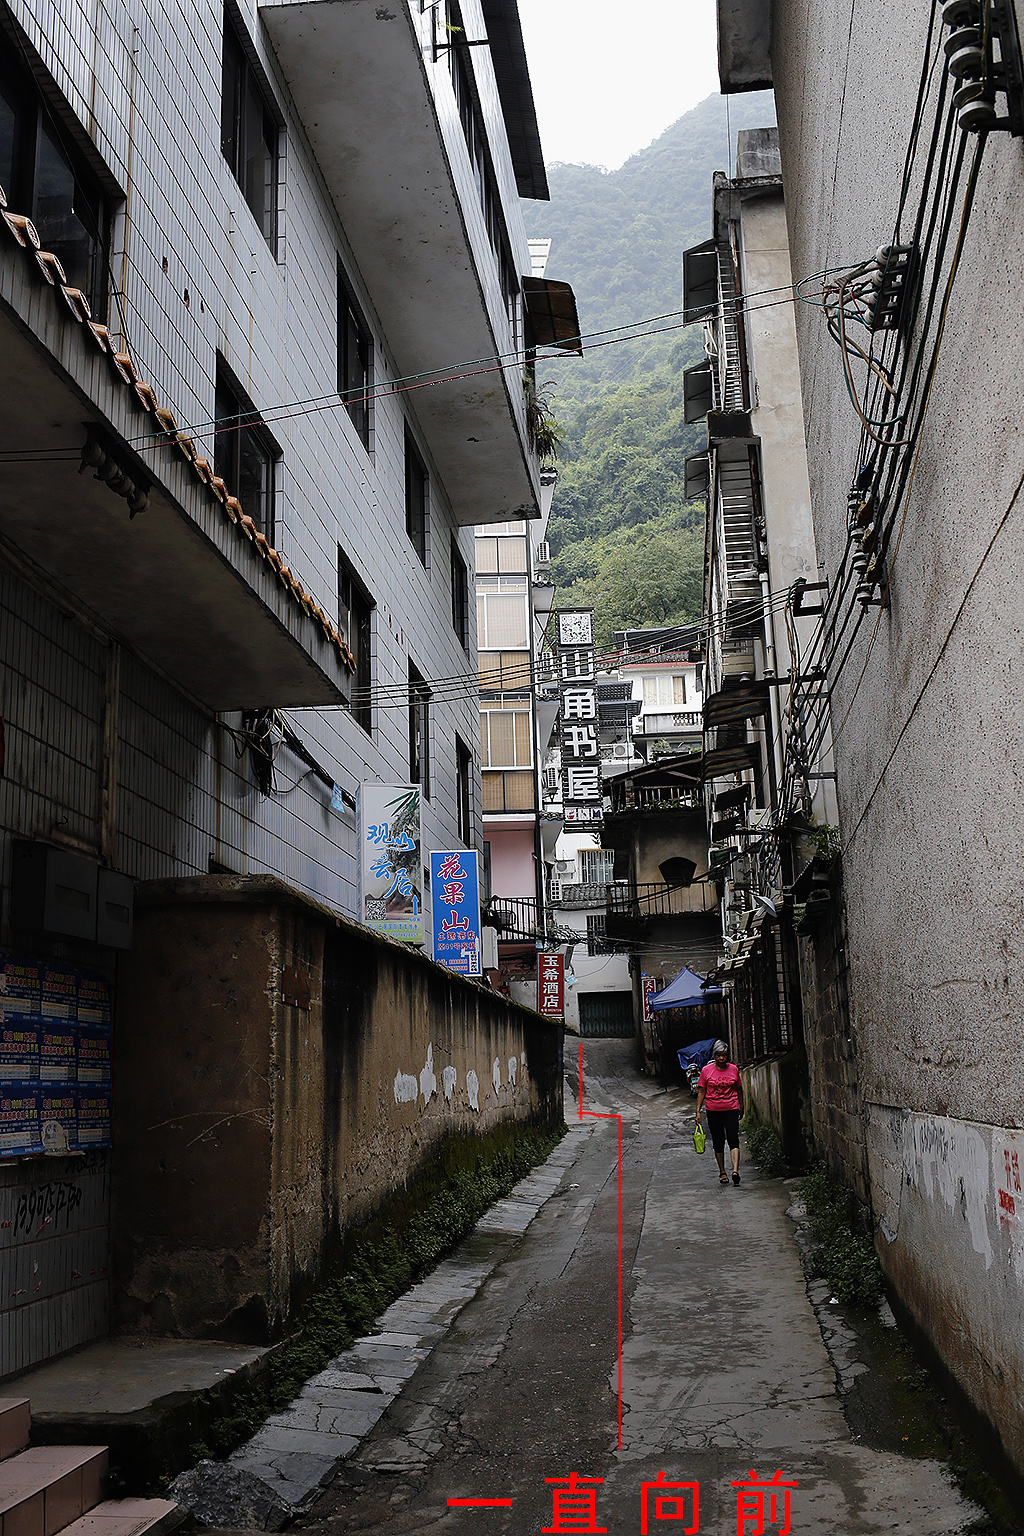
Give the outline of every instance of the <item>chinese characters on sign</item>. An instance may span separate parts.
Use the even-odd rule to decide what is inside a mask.
[[[365,926],[406,942],[422,943],[424,938],[422,899],[420,789],[418,785],[387,785],[363,783],[357,797],[360,846],[360,913]]]
[[[601,819],[602,797],[599,734],[599,715],[595,673],[596,662],[593,614],[591,610],[559,610],[557,617],[563,807],[565,823],[595,823]]]
[[[564,957],[559,953],[547,951],[540,951],[537,958],[538,970],[538,1011],[545,1016],[562,1019],[564,1015]]]
[[[462,975],[479,976],[483,973],[480,928],[478,853],[459,850],[448,852],[430,852],[430,878],[433,924],[433,959],[449,969]]]
[[[651,1002],[657,991],[657,984],[655,978],[641,974],[641,983],[642,1013],[643,1022],[650,1022],[652,1017]]]
[[[737,1490],[736,1536],[789,1536],[791,1525],[790,1495],[799,1483],[784,1480],[781,1470],[776,1470],[772,1478],[763,1480],[751,1469],[747,1478],[733,1481],[731,1487]],[[598,1523],[598,1489],[603,1485],[603,1478],[583,1477],[574,1471],[566,1477],[544,1479],[552,1488],[552,1524],[541,1528],[539,1536],[609,1536],[609,1527]],[[699,1529],[699,1483],[668,1480],[660,1470],[655,1480],[640,1483],[640,1536],[652,1536],[651,1527],[656,1522],[673,1522],[680,1536],[697,1536]],[[448,1507],[511,1508],[511,1498],[448,1498]]]

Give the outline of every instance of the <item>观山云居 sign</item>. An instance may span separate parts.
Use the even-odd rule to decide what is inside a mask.
[[[360,849],[359,858],[359,916],[365,926],[397,939],[422,945],[424,938],[421,851],[421,794],[419,785],[390,785],[362,783],[357,796]]]

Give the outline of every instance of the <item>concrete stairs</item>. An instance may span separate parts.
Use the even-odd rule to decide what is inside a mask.
[[[125,1536],[162,1536],[179,1522],[183,1513],[177,1503],[158,1499],[104,1500],[103,1487],[109,1454],[104,1446],[29,1446],[31,1427],[30,1404],[28,1398],[0,1398],[0,1536]]]

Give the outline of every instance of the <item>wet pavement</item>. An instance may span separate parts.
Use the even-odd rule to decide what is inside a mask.
[[[693,1101],[684,1089],[663,1089],[634,1071],[629,1041],[587,1041],[584,1048],[584,1109],[622,1117],[622,1419],[619,1433],[617,1245],[619,1218],[616,1119],[579,1118],[567,1094],[569,1128],[558,1155],[559,1184],[431,1346],[298,1525],[309,1532],[378,1530],[392,1536],[435,1529],[449,1536],[531,1536],[549,1531],[632,1533],[665,1530],[737,1533],[741,1484],[780,1476],[790,1488],[790,1527],[795,1536],[888,1532],[932,1536],[969,1529],[982,1513],[959,1493],[938,1458],[885,1447],[902,1444],[902,1424],[878,1425],[870,1444],[851,1429],[840,1397],[871,1375],[832,1317],[834,1365],[812,1304],[791,1217],[792,1189],[745,1167],[740,1187],[720,1186],[712,1154],[697,1157],[692,1145]],[[743,1508],[753,1514],[763,1498],[766,1532],[783,1529],[783,1496],[756,1495]],[[698,1485],[698,1521],[693,1521],[693,1489],[651,1490],[657,1480]]]

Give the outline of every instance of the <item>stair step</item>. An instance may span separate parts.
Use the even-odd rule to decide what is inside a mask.
[[[180,1505],[168,1500],[135,1498],[104,1501],[70,1524],[61,1532],[61,1536],[142,1536],[145,1531],[156,1534],[170,1531],[184,1518],[185,1512]]]
[[[90,1446],[31,1447],[0,1463],[0,1536],[52,1536],[100,1503],[102,1496],[102,1481],[107,1470],[108,1454],[106,1447]]]
[[[29,1398],[0,1397],[0,1460],[11,1456],[25,1448],[29,1442],[31,1423]]]

